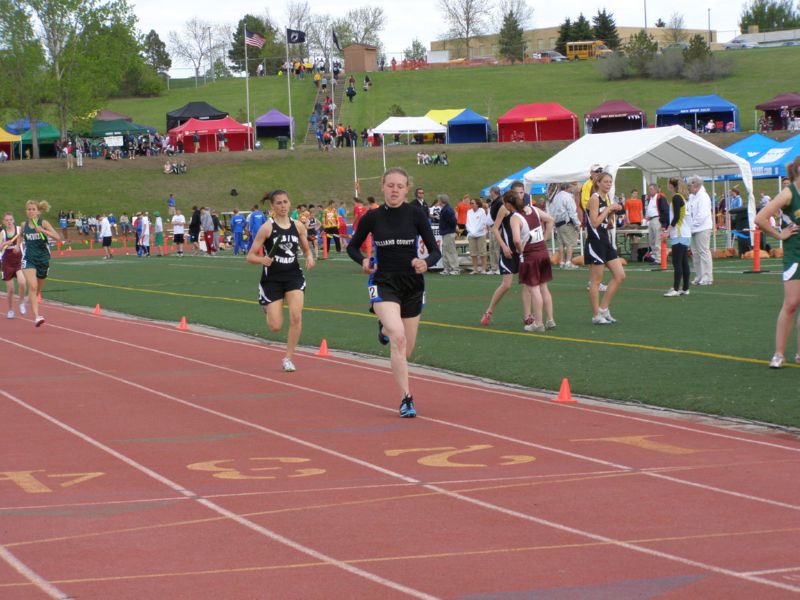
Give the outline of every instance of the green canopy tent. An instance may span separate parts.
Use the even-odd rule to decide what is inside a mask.
[[[113,136],[131,134],[140,134],[149,133],[151,129],[135,123],[120,119],[106,121],[102,120],[96,120],[93,125],[90,131],[86,133],[87,137],[96,138],[103,138],[109,136]]]
[[[40,158],[47,155],[55,157],[55,142],[61,139],[61,134],[58,129],[51,125],[46,123],[41,123],[37,129],[37,141],[39,146]],[[30,129],[21,134],[21,139],[19,143],[14,146],[19,150],[15,154],[20,158],[24,157],[25,147],[32,147],[32,130]]]

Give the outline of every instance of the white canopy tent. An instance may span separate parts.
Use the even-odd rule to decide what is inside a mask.
[[[390,117],[375,128],[373,129],[373,133],[377,133],[382,136],[381,145],[383,153],[383,161],[384,171],[386,170],[385,135],[402,134],[408,135],[423,134],[447,134],[447,127],[440,124],[427,117],[422,117]]]
[[[720,175],[735,174],[740,176],[747,191],[749,221],[752,230],[756,211],[751,168],[747,161],[716,146],[680,126],[667,127],[587,135],[578,140],[525,175],[526,188],[535,183],[552,183],[582,181],[586,179],[592,164],[599,163],[615,178],[619,168],[635,168],[641,170],[644,178],[654,182],[657,177],[684,177],[695,175],[713,178]],[[714,193],[714,183],[712,178],[712,198]]]

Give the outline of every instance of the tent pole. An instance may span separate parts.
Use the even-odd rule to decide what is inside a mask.
[[[386,163],[385,142],[385,135],[383,134],[379,134],[380,136],[381,145],[382,149],[383,165],[383,170],[385,173],[386,169]]]
[[[712,169],[712,193],[711,197],[712,201],[712,220],[713,226],[712,230],[714,234],[713,237],[713,250],[716,251],[717,249],[717,224],[715,216],[716,208],[716,204],[714,200],[716,196],[716,190],[715,186],[716,182],[716,178],[714,169]]]
[[[288,34],[286,37],[286,63],[284,70],[287,80],[289,115],[290,141],[290,149],[295,150],[294,139],[294,123],[292,113],[291,88],[291,75],[289,67],[289,49]]]

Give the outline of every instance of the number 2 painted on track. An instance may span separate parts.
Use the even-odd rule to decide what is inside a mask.
[[[409,453],[429,453],[417,460],[418,463],[424,466],[440,468],[446,467],[453,468],[466,468],[487,467],[491,465],[480,463],[465,463],[455,462],[450,459],[459,455],[492,449],[492,445],[482,444],[473,445],[460,449],[453,447],[428,448],[386,450],[385,455],[394,457]],[[535,456],[523,455],[506,455],[500,457],[506,460],[498,465],[505,466],[529,463],[536,460]]]

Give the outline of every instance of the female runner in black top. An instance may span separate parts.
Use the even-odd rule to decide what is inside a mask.
[[[371,309],[378,317],[379,339],[382,344],[390,343],[390,356],[393,375],[403,397],[400,408],[400,416],[406,418],[416,417],[416,411],[410,391],[407,360],[415,346],[420,316],[424,303],[424,273],[442,257],[428,221],[422,212],[406,202],[410,184],[407,172],[399,168],[390,168],[383,175],[381,181],[384,203],[379,209],[368,211],[361,219],[347,249],[349,255],[369,275],[368,286]],[[359,249],[370,233],[375,247],[375,257],[371,259],[363,256]],[[430,254],[424,259],[418,258],[419,237]]]
[[[294,352],[300,336],[302,325],[302,313],[304,302],[305,277],[299,265],[299,248],[305,256],[306,269],[313,269],[314,261],[308,242],[306,229],[303,224],[290,218],[290,200],[287,192],[283,190],[276,190],[264,197],[272,204],[272,219],[260,227],[246,258],[249,263],[263,266],[259,287],[259,302],[265,311],[267,326],[274,333],[281,331],[283,323],[282,301],[285,297],[289,312],[289,323],[286,354],[282,361],[283,371],[292,372],[297,369],[292,360]]]

